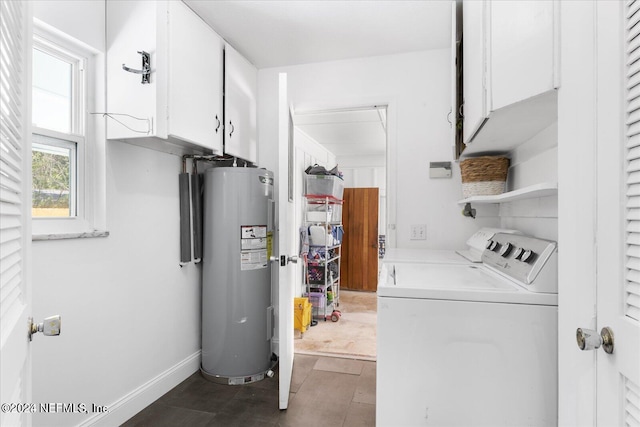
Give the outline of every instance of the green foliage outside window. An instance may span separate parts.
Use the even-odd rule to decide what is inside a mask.
[[[32,180],[33,197],[32,206],[35,208],[69,208],[70,180],[70,165],[69,156],[60,155],[41,151],[34,149],[32,159]]]

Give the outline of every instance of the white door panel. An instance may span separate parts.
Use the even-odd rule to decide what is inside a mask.
[[[278,202],[278,249],[280,257],[287,259],[291,256],[297,255],[295,241],[296,233],[291,226],[295,219],[293,203],[289,201],[289,188],[290,164],[289,160],[290,116],[287,94],[287,76],[284,72],[279,77],[279,110],[278,165],[277,176]],[[294,349],[293,306],[295,290],[295,268],[290,262],[286,262],[278,268],[279,330],[279,409],[286,409],[288,404],[293,364]]]

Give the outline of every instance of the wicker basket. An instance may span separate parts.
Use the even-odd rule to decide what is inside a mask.
[[[464,198],[482,195],[496,195],[504,192],[509,164],[509,159],[505,157],[482,156],[484,157],[470,158],[461,161],[460,164],[462,179],[462,192]]]

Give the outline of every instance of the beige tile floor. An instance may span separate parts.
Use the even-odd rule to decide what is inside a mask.
[[[317,325],[309,328],[302,335],[299,331],[295,331],[294,347],[296,353],[301,354],[321,355],[343,357],[374,361],[376,360],[376,321],[377,299],[375,292],[364,292],[341,290],[340,295],[340,304],[338,308],[342,314],[340,320],[336,322],[319,320]]]

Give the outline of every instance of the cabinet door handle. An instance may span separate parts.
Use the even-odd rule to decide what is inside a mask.
[[[229,135],[230,139],[235,129],[231,121],[230,122],[231,130]]]
[[[215,131],[217,134],[221,125],[221,121],[219,119],[217,114],[215,117],[215,118],[217,121],[217,125],[215,129]]]
[[[459,107],[458,111],[460,118],[464,119],[464,101]]]
[[[143,51],[137,51],[137,53],[141,55],[142,63],[142,70],[133,69],[129,67],[122,63],[122,69],[128,72],[136,74],[141,74],[142,76],[141,84],[150,84],[150,75],[151,71],[150,64],[150,53]]]

